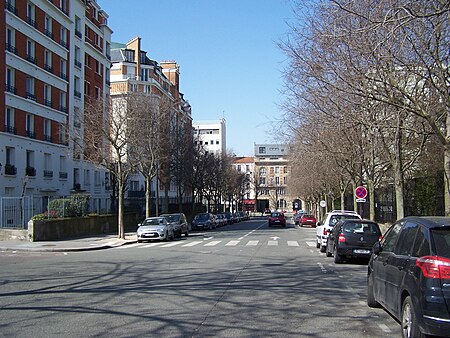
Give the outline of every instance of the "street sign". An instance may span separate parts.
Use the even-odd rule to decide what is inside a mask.
[[[367,195],[367,189],[363,186],[358,186],[355,190],[355,197],[358,199],[365,199]]]
[[[366,202],[366,199],[364,198],[357,198],[356,201],[358,203],[362,203]]]
[[[326,207],[326,201],[322,200],[320,202],[320,206],[322,207]]]

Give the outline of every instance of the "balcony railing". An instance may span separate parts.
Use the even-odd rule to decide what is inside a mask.
[[[14,94],[17,94],[17,90],[16,87],[8,84],[6,84],[5,87],[6,91]]]
[[[17,54],[18,52],[16,47],[11,44],[7,43],[6,44],[6,50],[7,50],[12,53]]]
[[[7,163],[5,166],[5,174],[8,175],[16,175],[17,173],[17,169],[14,165]]]
[[[81,69],[82,66],[81,62],[75,59],[74,62],[75,66],[76,66]]]
[[[27,16],[27,23],[35,28],[37,27],[37,25],[35,21],[31,17]]]
[[[36,64],[36,60],[34,56],[27,54],[26,59],[28,61],[34,64]]]
[[[43,172],[43,176],[47,178],[49,178],[53,177],[53,171],[49,170],[44,170]]]
[[[36,97],[33,93],[27,92],[26,93],[26,98],[31,100],[36,101]]]
[[[75,35],[81,39],[82,38],[82,34],[81,31],[80,31],[77,29],[75,29]]]
[[[62,40],[60,40],[60,45],[67,49],[69,49],[69,47],[66,41]]]
[[[67,75],[65,73],[61,72],[60,73],[60,78],[67,81],[68,79],[67,80]]]
[[[76,90],[74,90],[74,96],[78,98],[81,98],[81,92],[80,92]]]
[[[44,69],[51,73],[53,73],[53,67],[51,65],[45,64],[44,65]]]
[[[60,105],[59,107],[59,111],[66,113],[67,113],[67,108],[64,106]]]
[[[52,101],[50,100],[45,99],[44,101],[44,105],[49,107],[52,108]]]
[[[16,134],[16,128],[12,126],[8,125],[5,125],[5,132],[13,134]]]
[[[66,172],[59,172],[59,178],[62,179],[67,179],[68,177],[68,173]]]
[[[44,32],[45,35],[52,39],[53,39],[53,33],[47,29],[45,29]]]
[[[50,135],[44,135],[43,137],[44,141],[51,142],[52,142],[52,136]]]
[[[27,137],[35,139],[35,132],[31,131],[28,131],[27,129],[26,134]]]
[[[34,167],[28,166],[27,165],[25,172],[26,176],[32,176],[32,177],[36,176],[36,169]]]
[[[17,11],[16,7],[15,7],[10,3],[11,2],[7,0],[5,3],[5,8],[9,11],[16,15],[17,15]]]

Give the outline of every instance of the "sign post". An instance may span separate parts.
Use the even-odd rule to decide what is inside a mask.
[[[367,190],[364,186],[358,186],[355,190],[354,194],[355,192],[356,202],[358,203],[362,203],[366,202]],[[360,205],[360,214],[363,219],[363,206],[362,204],[358,204]]]

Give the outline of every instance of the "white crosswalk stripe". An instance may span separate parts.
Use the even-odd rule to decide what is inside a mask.
[[[316,242],[311,241],[307,241],[306,244],[311,247],[315,247],[316,246]]]
[[[203,243],[203,241],[195,241],[182,245],[184,247],[191,247],[197,245],[201,243]]]
[[[240,241],[238,240],[233,240],[229,241],[226,245],[225,243],[225,246],[237,246],[235,245],[239,244]]]
[[[247,244],[245,245],[248,246],[257,246],[259,242],[259,240],[249,240]]]
[[[287,241],[288,246],[294,246],[298,247],[299,245],[300,244],[296,241]]]
[[[214,246],[220,243],[221,242],[223,241],[220,240],[218,241],[213,241],[209,242],[203,246],[208,246],[208,247],[210,246]]]
[[[278,241],[270,240],[268,242],[268,246],[278,246]]]
[[[179,241],[178,242],[174,242],[163,245],[161,247],[165,248],[166,247],[172,247],[178,245],[179,245],[183,242]]]
[[[145,248],[157,246],[159,246],[163,244],[162,242],[152,242],[154,243],[147,244],[141,247]]]

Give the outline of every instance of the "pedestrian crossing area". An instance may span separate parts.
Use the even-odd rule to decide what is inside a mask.
[[[299,241],[291,240],[276,240],[272,239],[266,240],[230,240],[196,240],[188,241],[184,240],[168,242],[150,242],[136,243],[122,246],[117,249],[138,248],[149,248],[156,247],[160,248],[183,247],[187,248],[200,246],[205,247],[216,247],[220,246],[231,247],[252,247],[263,246],[274,247],[281,246],[296,247],[300,247]]]

